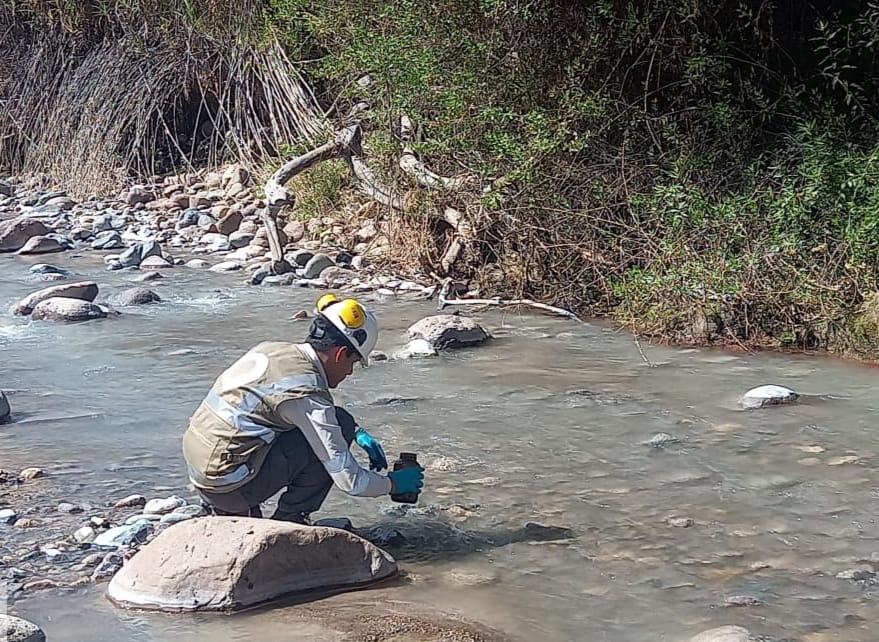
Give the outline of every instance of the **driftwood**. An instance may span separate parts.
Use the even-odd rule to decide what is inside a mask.
[[[513,307],[518,306],[525,306],[549,312],[553,314],[562,316],[581,323],[585,322],[571,311],[561,308],[538,302],[528,299],[505,299],[498,297],[487,299],[450,299],[446,298],[449,292],[451,281],[447,279],[438,296],[438,304],[437,309],[441,312],[446,306],[467,305],[477,305]]]
[[[360,190],[377,202],[388,208],[404,211],[402,199],[391,189],[381,184],[362,158],[362,133],[359,123],[354,122],[339,130],[332,140],[287,162],[272,175],[265,184],[266,206],[259,215],[266,229],[272,259],[271,268],[274,273],[282,273],[291,270],[290,265],[284,260],[284,249],[276,224],[283,207],[295,205],[295,195],[284,186],[292,178],[316,164],[325,160],[339,157],[346,160]],[[430,171],[415,155],[408,143],[412,140],[412,122],[404,115],[401,119],[401,137],[405,142],[400,164],[401,168],[422,186],[455,190],[465,186],[466,178],[445,178]],[[473,236],[473,229],[463,212],[449,207],[436,211],[434,216],[446,222],[454,230],[454,235],[440,260],[440,268],[443,274],[447,274]],[[349,115],[349,119],[367,108],[366,103],[358,103]]]

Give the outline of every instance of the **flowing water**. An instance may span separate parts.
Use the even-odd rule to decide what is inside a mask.
[[[385,446],[390,458],[403,449],[416,451],[427,468],[426,489],[418,507],[407,511],[384,498],[355,500],[333,490],[319,517],[349,515],[356,525],[385,524],[399,527],[410,543],[395,553],[407,577],[389,587],[355,594],[365,616],[382,600],[425,606],[500,630],[516,640],[679,641],[712,626],[739,624],[777,640],[876,640],[872,624],[879,616],[879,602],[872,584],[836,578],[836,573],[879,559],[875,514],[877,443],[873,437],[876,371],[817,357],[733,354],[708,350],[647,348],[648,368],[629,336],[598,325],[491,309],[477,316],[496,339],[489,344],[427,360],[377,362],[344,383],[336,395]],[[175,269],[151,286],[167,302],[128,311],[119,318],[72,325],[25,322],[4,313],[10,303],[45,284],[33,281],[23,257],[0,257],[0,388],[10,390],[16,423],[0,427],[0,468],[40,466],[50,473],[41,483],[53,500],[91,501],[98,506],[132,492],[159,497],[174,492],[190,497],[180,453],[180,438],[189,415],[222,369],[259,340],[303,338],[307,325],[287,319],[296,310],[313,306],[314,290],[242,287],[243,276]],[[15,602],[11,610],[42,625],[51,641],[286,640],[331,639],[318,625],[299,620],[296,605],[234,616],[171,616],[114,610],[98,586],[35,592]],[[435,310],[431,302],[373,302],[383,328],[379,349],[392,353],[403,345],[405,327]],[[735,398],[751,386],[769,382],[789,385],[805,395],[799,404],[748,412],[738,409]],[[98,258],[66,255],[58,263],[101,282],[103,295],[127,284],[133,274],[106,273]],[[740,594],[759,599],[758,606],[726,607],[725,599]],[[658,449],[645,443],[661,431],[677,439]],[[16,537],[8,527],[0,527],[0,538]]]

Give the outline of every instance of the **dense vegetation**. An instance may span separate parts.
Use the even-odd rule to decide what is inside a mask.
[[[869,0],[809,4],[792,0],[596,0],[272,0],[177,2],[169,0],[4,0],[0,28],[16,35],[0,43],[0,64],[10,71],[0,95],[0,163],[12,171],[47,169],[62,180],[93,181],[104,165],[142,173],[235,155],[266,164],[322,141],[358,101],[369,102],[362,118],[369,162],[378,175],[405,195],[407,210],[394,224],[415,230],[395,255],[434,269],[453,231],[428,215],[437,205],[465,211],[474,228],[473,239],[452,272],[479,282],[485,293],[523,294],[588,314],[608,314],[642,333],[668,340],[821,348],[865,356],[879,356],[879,137],[879,68],[879,3]],[[62,117],[53,140],[31,141],[26,132],[40,126],[38,103],[61,89],[80,112],[98,100],[117,125],[91,175],[73,174],[54,148],[76,133]],[[399,115],[407,114],[416,125],[415,152],[438,175],[467,177],[459,190],[425,190],[399,169]],[[310,215],[350,197],[344,164],[317,167],[300,200]],[[94,70],[94,54],[104,48],[119,64],[113,72]],[[300,79],[315,92],[292,100]],[[77,74],[83,77],[75,92],[62,79]]]

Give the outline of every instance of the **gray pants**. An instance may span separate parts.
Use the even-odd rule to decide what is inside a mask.
[[[205,502],[219,515],[262,517],[260,505],[282,489],[287,489],[279,498],[277,509],[271,518],[305,523],[309,514],[318,510],[331,489],[333,482],[300,430],[294,429],[279,433],[256,477],[235,491],[228,493],[216,493],[202,490],[198,491]],[[350,448],[357,424],[353,417],[345,410],[337,406],[335,411],[346,442]]]

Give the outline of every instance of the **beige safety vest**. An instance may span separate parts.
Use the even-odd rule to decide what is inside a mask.
[[[280,342],[265,342],[256,346],[220,375],[211,390],[192,416],[183,439],[183,451],[191,481],[197,488],[218,493],[230,492],[244,485],[256,476],[278,432],[297,428],[281,420],[277,410],[282,402],[315,394],[332,403],[332,397],[326,381],[318,368],[298,345]]]

